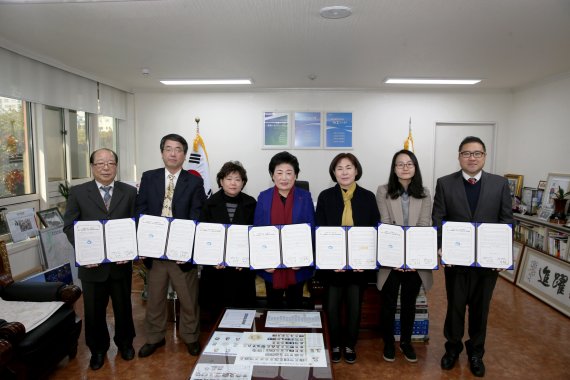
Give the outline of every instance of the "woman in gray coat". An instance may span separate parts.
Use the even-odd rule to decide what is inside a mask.
[[[432,201],[428,189],[423,187],[420,169],[417,158],[411,151],[401,150],[393,156],[388,184],[379,186],[377,191],[376,198],[381,217],[382,223],[405,226],[430,226]],[[377,277],[377,287],[382,293],[381,325],[384,342],[384,359],[392,363],[395,359],[395,341],[393,331],[398,294],[401,287],[401,330],[400,349],[408,361],[416,362],[417,358],[411,343],[411,338],[415,316],[415,309],[416,299],[422,283],[426,291],[431,288],[433,281],[431,270],[409,270],[386,268],[381,268]]]

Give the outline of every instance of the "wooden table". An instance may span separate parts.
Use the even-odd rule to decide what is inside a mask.
[[[260,366],[254,365],[252,379],[262,380],[263,379],[286,379],[304,380],[317,379],[321,380],[334,379],[330,358],[330,345],[327,325],[325,316],[323,311],[314,311],[319,313],[321,321],[322,328],[269,328],[265,327],[266,316],[268,310],[264,309],[258,309],[252,327],[248,329],[224,328],[220,328],[219,326],[223,313],[214,326],[208,339],[208,344],[215,331],[234,332],[283,332],[290,333],[294,332],[309,333],[319,333],[323,334],[327,367],[300,367],[278,366]],[[236,356],[220,355],[201,354],[197,362],[201,364],[234,364]],[[301,312],[313,311],[313,310],[298,310]],[[281,311],[295,311],[293,310],[278,310]]]

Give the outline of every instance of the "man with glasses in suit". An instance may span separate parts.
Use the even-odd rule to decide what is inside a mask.
[[[434,199],[432,215],[433,225],[438,227],[438,245],[441,250],[441,227],[443,221],[513,224],[512,206],[509,186],[506,178],[483,171],[487,153],[485,145],[479,137],[468,136],[462,141],[459,147],[458,158],[461,170],[438,179]],[[448,304],[444,329],[446,351],[441,361],[442,369],[449,370],[453,368],[463,348],[462,340],[464,333],[466,307],[469,307],[468,329],[469,337],[465,344],[471,371],[477,377],[485,376],[485,368],[483,361],[487,322],[492,295],[498,276],[498,270],[488,268],[455,266],[445,266],[446,291]]]

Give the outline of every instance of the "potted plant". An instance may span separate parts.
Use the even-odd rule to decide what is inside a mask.
[[[559,189],[555,193],[553,198],[554,206],[554,212],[550,218],[550,222],[560,224],[566,224],[566,216],[565,212],[568,199],[566,199],[570,194],[570,192],[565,192],[559,185]]]

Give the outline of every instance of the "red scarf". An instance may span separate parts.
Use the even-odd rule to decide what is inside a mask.
[[[277,187],[274,187],[273,197],[272,201],[270,221],[272,225],[277,225],[292,224],[292,220],[294,197],[294,187],[290,190],[284,205],[282,201]],[[295,271],[291,269],[276,269],[273,273],[273,289],[286,289],[287,287],[296,284]]]

